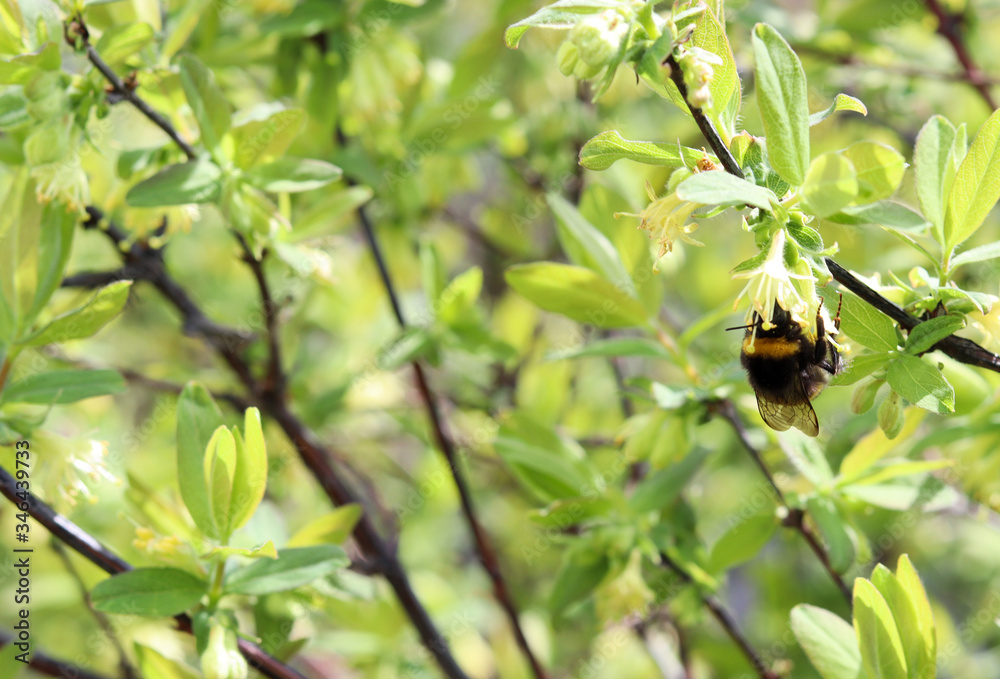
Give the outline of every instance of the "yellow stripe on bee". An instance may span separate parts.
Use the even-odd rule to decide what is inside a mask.
[[[796,355],[799,351],[799,343],[790,341],[784,338],[770,338],[757,336],[750,348],[751,338],[744,338],[743,348],[745,352],[757,356],[767,358],[783,358]]]

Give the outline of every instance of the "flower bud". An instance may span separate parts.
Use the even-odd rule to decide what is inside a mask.
[[[235,632],[218,622],[213,620],[205,650],[201,655],[201,666],[205,679],[245,679],[248,675],[248,664],[239,651]]]
[[[856,386],[852,396],[851,407],[852,411],[856,414],[863,414],[872,408],[878,391],[885,381],[881,379],[865,379]]]
[[[900,397],[896,392],[892,391],[879,407],[877,415],[879,426],[885,434],[887,438],[892,439],[899,435],[904,423],[903,408]]]
[[[560,72],[565,76],[569,77],[573,74],[579,62],[579,50],[575,43],[568,40],[561,44],[557,53],[557,62]]]

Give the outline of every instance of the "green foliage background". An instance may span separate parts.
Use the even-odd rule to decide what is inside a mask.
[[[503,44],[504,29],[538,8],[528,2],[391,2],[122,0],[85,8],[92,37],[132,22],[148,23],[155,38],[115,66],[120,77],[135,70],[139,93],[193,143],[200,130],[177,76],[177,55],[194,55],[211,72],[236,120],[285,108],[303,111],[291,123],[271,119],[290,144],[278,155],[327,161],[343,169],[344,179],[307,192],[276,195],[273,206],[292,226],[260,238],[279,316],[291,408],[339,453],[334,462],[368,500],[364,509],[394,541],[421,597],[471,677],[531,676],[469,540],[450,473],[436,448],[406,359],[417,356],[431,364],[430,376],[532,646],[555,677],[661,677],[657,662],[682,638],[696,677],[752,676],[750,667],[708,614],[692,587],[676,587],[664,570],[631,557],[639,538],[677,540],[693,563],[718,566],[701,583],[725,602],[767,661],[789,660],[793,677],[818,677],[789,630],[789,610],[803,601],[851,618],[841,596],[799,536],[776,525],[771,492],[726,422],[696,410],[658,408],[652,382],[685,389],[690,376],[647,341],[644,356],[562,358],[567,352],[600,339],[640,337],[632,329],[605,331],[539,309],[509,288],[504,270],[530,261],[568,261],[546,193],[562,196],[609,238],[630,270],[653,264],[652,246],[633,221],[611,215],[646,207],[645,181],[662,188],[670,171],[623,161],[600,173],[581,170],[576,158],[584,141],[612,127],[631,138],[705,145],[691,119],[656,97],[623,68],[597,104],[586,86],[559,74],[554,59],[562,34],[531,30],[515,52]],[[123,314],[94,337],[24,353],[12,377],[70,367],[112,368],[128,378],[125,392],[54,407],[32,440],[36,482],[53,502],[65,449],[89,440],[106,441],[109,469],[129,484],[93,483],[97,503],[60,507],[134,566],[162,565],[160,558],[133,545],[137,525],[149,525],[135,501],[148,492],[184,517],[175,480],[175,387],[195,378],[218,394],[240,388],[202,340],[182,333],[176,312],[150,287],[137,281]],[[901,512],[851,498],[840,508],[854,543],[847,574],[869,577],[872,545],[887,564],[909,553],[931,598],[937,626],[940,676],[977,678],[1000,674],[996,617],[1000,612],[996,377],[955,367],[964,380],[954,415],[923,417],[893,447],[892,456],[956,461],[944,479],[954,492],[944,512],[925,507]],[[840,91],[864,100],[870,115],[840,114],[812,131],[812,157],[866,138],[896,147],[911,162],[916,133],[933,113],[967,125],[971,137],[991,112],[973,88],[955,79],[954,55],[921,2],[858,0],[808,3],[729,2],[726,27],[744,83],[743,128],[763,134],[753,103],[751,29],[758,20],[772,24],[798,51],[808,76],[810,111],[823,110]],[[691,331],[692,370],[738,404],[769,467],[788,494],[809,493],[810,484],[760,422],[741,369],[732,303],[741,286],[728,271],[758,251],[733,214],[700,221],[701,248],[677,246],[639,291],[676,339]],[[301,654],[317,676],[414,677],[439,675],[389,588],[380,579],[345,570],[321,585],[269,600],[308,642]],[[80,155],[93,203],[141,240],[153,233],[164,210],[130,207],[124,196],[134,184],[184,157],[166,136],[127,103],[109,103],[101,76],[60,37],[66,9],[42,3],[28,32],[47,31],[60,46],[63,70],[95,104],[75,100],[93,140]],[[256,285],[218,206],[204,204],[185,229],[178,209],[167,214],[165,264],[212,320],[254,334],[244,349],[252,361],[266,360],[265,327]],[[33,526],[33,648],[114,675],[118,654],[95,625],[74,577]],[[331,506],[288,440],[265,419],[270,471],[265,502],[234,543],[281,542]],[[878,228],[822,222],[824,242],[840,244],[839,262],[863,274],[894,271],[903,278],[919,262],[912,250]],[[816,403],[826,457],[833,469],[876,424],[876,413],[852,414],[850,389],[831,386]],[[636,484],[634,462],[668,470],[691,454],[700,462],[676,503],[653,496],[654,516],[627,520],[619,508]],[[161,620],[111,618],[129,654],[134,640],[195,665],[193,642]],[[985,73],[997,73],[998,5],[982,1],[966,8],[968,45]],[[401,335],[357,219],[362,204],[380,239],[412,331]],[[67,273],[118,269],[121,258],[99,231],[78,229]],[[11,627],[13,510],[0,509],[0,629]],[[0,185],[9,188],[23,159],[24,129],[12,125],[0,139]],[[958,277],[963,288],[996,294],[999,270],[994,260],[967,266]],[[24,51],[11,2],[3,2],[0,51],[8,59]],[[62,288],[46,314],[72,308],[92,293]],[[729,527],[749,521],[748,543],[712,548]],[[69,557],[87,590],[105,575],[75,554]],[[553,500],[585,490],[608,504],[547,506]],[[563,517],[594,509],[598,518],[581,537]],[[970,246],[998,240],[997,219],[992,213]],[[912,171],[907,173],[896,199],[915,206]],[[228,425],[242,422],[242,412],[223,409]]]

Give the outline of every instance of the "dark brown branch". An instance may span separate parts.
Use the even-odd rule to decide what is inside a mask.
[[[32,651],[29,663],[29,667],[37,673],[61,679],[110,679],[104,675],[99,674],[70,663],[58,660],[39,652]],[[7,631],[0,631],[0,649],[16,641]]]
[[[732,402],[728,400],[721,400],[708,404],[710,409],[729,423],[743,446],[755,461],[772,487],[780,504],[787,512],[783,525],[793,528],[802,535],[844,597],[849,607],[853,606],[853,593],[841,576],[833,567],[828,554],[825,548],[811,529],[804,521],[805,515],[802,509],[789,507],[783,493],[777,485],[772,475],[763,462],[760,452],[750,441],[746,428]]]
[[[825,261],[830,272],[835,280],[864,301],[896,322],[908,332],[912,330],[923,321],[910,314],[896,304],[882,296],[854,276],[848,271],[828,257]],[[930,350],[938,350],[960,362],[994,371],[1000,373],[1000,356],[992,353],[973,341],[957,336],[951,335],[936,343]]]
[[[763,660],[740,630],[732,616],[719,601],[710,595],[699,591],[699,595],[703,603],[716,619],[726,633],[740,649],[761,679],[779,679],[778,675],[767,667]],[[665,553],[661,551],[660,556],[662,563],[685,582],[697,588],[696,584],[688,573]]]
[[[263,269],[263,261],[256,258],[246,240],[241,234],[234,232],[244,254],[243,258],[251,270],[257,284],[263,309],[268,345],[269,359],[267,376],[264,389],[273,392],[275,399],[284,399],[287,385],[287,378],[282,367],[281,348],[278,330],[278,306],[272,296],[268,282]]]
[[[115,93],[126,99],[150,120],[164,131],[178,146],[185,154],[189,160],[195,160],[197,153],[179,134],[170,122],[163,116],[152,108],[136,94],[134,87],[122,81],[89,43],[89,33],[83,21],[82,16],[78,16],[64,24],[64,32],[67,43],[76,48],[77,39],[81,40],[86,52],[88,60],[94,65],[111,85]]]
[[[352,503],[363,504],[356,493],[334,468],[330,461],[332,455],[290,410],[284,400],[275,399],[273,392],[266,390],[254,375],[240,349],[247,341],[243,334],[216,324],[209,320],[187,293],[166,271],[161,251],[134,244],[128,246],[127,234],[114,224],[107,221],[101,228],[128,264],[147,269],[150,273],[141,277],[153,285],[180,313],[185,332],[199,336],[223,358],[246,389],[250,400],[277,423],[296,447],[302,460],[331,500],[338,506]],[[403,566],[394,552],[379,534],[368,513],[363,513],[352,534],[368,560],[386,578],[410,620],[445,675],[451,679],[468,679],[451,654],[448,645],[413,590]],[[87,207],[89,218],[84,227],[95,228],[106,221],[102,212],[95,207]]]
[[[454,444],[448,432],[436,398],[431,389],[420,360],[413,360],[412,365],[416,385],[426,410],[437,445],[448,464],[459,495],[463,514],[474,539],[477,554],[492,583],[496,600],[505,611],[518,644],[529,663],[536,678],[543,679],[547,677],[545,670],[531,649],[521,625],[516,604],[503,576],[497,554],[485,529],[477,517],[471,491]],[[357,212],[362,229],[376,264],[395,316],[400,328],[405,329],[407,324],[397,293],[372,224],[363,207],[359,207]]]
[[[25,511],[40,524],[48,530],[51,535],[111,575],[132,570],[130,564],[111,552],[92,536],[32,494],[17,489],[16,481],[6,469],[0,467],[0,493],[21,510]],[[298,671],[282,663],[252,643],[239,639],[239,649],[251,666],[272,679],[306,679]],[[183,615],[174,616],[179,628],[187,632],[191,631],[190,617]],[[22,499],[23,494],[27,496],[26,500]]]
[[[928,9],[934,14],[938,21],[937,32],[948,41],[966,74],[966,78],[974,87],[988,106],[991,112],[998,109],[990,91],[988,81],[984,73],[976,64],[972,58],[965,43],[960,26],[960,17],[945,10],[937,0],[925,0]]]

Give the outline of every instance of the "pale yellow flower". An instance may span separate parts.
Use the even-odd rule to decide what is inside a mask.
[[[733,274],[734,279],[746,278],[750,280],[739,294],[734,304],[734,311],[745,296],[749,295],[752,304],[747,316],[748,323],[752,321],[754,311],[762,318],[762,329],[771,329],[775,304],[788,312],[795,321],[810,326],[814,323],[819,307],[819,301],[815,294],[812,276],[794,273],[787,268],[783,254],[786,241],[785,230],[779,229],[774,235],[765,261],[753,270]],[[804,287],[813,292],[808,299],[800,292],[800,287]],[[792,280],[807,281],[798,287]]]
[[[65,203],[68,211],[84,214],[84,209],[90,202],[90,192],[88,178],[79,161],[79,157],[75,153],[60,161],[35,166],[31,168],[31,175],[35,182],[38,202],[47,203],[55,200]]]
[[[968,314],[970,324],[984,335],[985,339],[983,343],[986,348],[995,351],[1000,350],[1000,301],[994,301],[990,308],[985,312],[974,311]]]
[[[635,217],[640,220],[639,228],[648,231],[650,239],[657,241],[660,247],[657,257],[662,257],[673,249],[674,243],[679,240],[694,246],[703,246],[704,244],[690,237],[690,234],[698,228],[698,223],[686,223],[692,213],[703,205],[682,200],[674,192],[658,199],[651,185],[647,180],[646,188],[651,203],[638,214],[626,213],[615,213],[616,219],[622,216]]]

